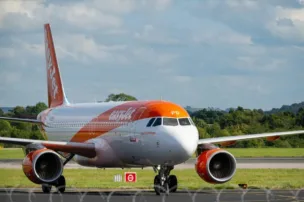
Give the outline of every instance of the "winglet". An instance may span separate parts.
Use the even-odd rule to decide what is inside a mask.
[[[48,97],[48,103],[49,107],[54,107],[62,105],[66,105],[69,104],[67,99],[66,98],[63,87],[60,75],[60,73],[57,61],[56,56],[53,40],[51,32],[51,29],[49,24],[45,24],[44,26],[45,36],[45,49],[46,61],[47,75]]]

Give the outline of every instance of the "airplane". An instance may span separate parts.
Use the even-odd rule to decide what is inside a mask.
[[[206,182],[216,184],[228,182],[234,175],[236,171],[236,159],[232,154],[216,145],[230,145],[238,141],[256,138],[265,138],[269,141],[274,141],[281,136],[303,134],[304,130],[233,136],[219,137],[200,139],[197,128],[186,110],[177,104],[164,100],[88,103],[70,104],[65,94],[57,60],[51,31],[50,24],[44,24],[48,101],[48,109],[43,111],[34,119],[0,117],[0,120],[4,120],[37,124],[48,140],[38,140],[15,138],[0,137],[0,142],[24,146],[25,157],[22,163],[23,172],[29,180],[41,186],[44,193],[49,193],[54,186],[60,194],[65,192],[66,184],[65,178],[62,174],[65,165],[72,159],[80,165],[84,166],[102,168],[135,168],[152,167],[156,174],[154,178],[154,190],[157,195],[176,192],[178,185],[177,177],[170,174],[175,165],[183,163],[196,153],[195,169],[199,177]]]

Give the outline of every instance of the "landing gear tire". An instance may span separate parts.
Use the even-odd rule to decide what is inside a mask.
[[[177,179],[175,175],[170,175],[169,177],[170,172],[173,168],[173,166],[162,166],[158,168],[155,168],[155,171],[158,171],[158,175],[155,176],[154,181],[154,189],[156,194],[159,195],[161,194],[159,193],[164,193],[169,194],[169,192],[176,192],[177,188]]]
[[[58,192],[60,193],[64,193],[65,192],[66,182],[65,177],[61,175],[57,181],[56,186]]]
[[[168,195],[169,191],[169,185],[167,181],[164,182],[162,186],[161,184],[161,180],[159,176],[160,175],[156,175],[154,179],[154,189],[156,194],[159,195],[162,193],[167,193]]]
[[[162,188],[161,187],[160,178],[157,174],[154,179],[154,189],[156,194],[159,195],[160,195]]]
[[[176,192],[178,184],[177,177],[174,175],[170,175],[168,179],[168,183],[170,192]]]
[[[43,193],[50,193],[50,192],[52,188],[52,186],[50,185],[44,184],[43,183],[42,188]]]

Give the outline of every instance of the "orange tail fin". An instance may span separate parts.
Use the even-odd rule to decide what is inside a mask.
[[[53,40],[51,32],[51,29],[49,24],[45,24],[44,26],[45,36],[45,47],[46,61],[47,75],[48,97],[48,103],[49,107],[54,107],[66,104],[68,104],[64,91],[60,75],[60,73],[57,61],[56,56]]]

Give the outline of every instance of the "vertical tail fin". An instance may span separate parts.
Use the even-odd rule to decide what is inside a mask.
[[[62,105],[68,104],[64,91],[61,79],[58,65],[53,41],[51,31],[50,25],[45,23],[44,27],[45,37],[45,49],[46,61],[47,75],[48,97],[48,106],[50,107],[54,107]]]

